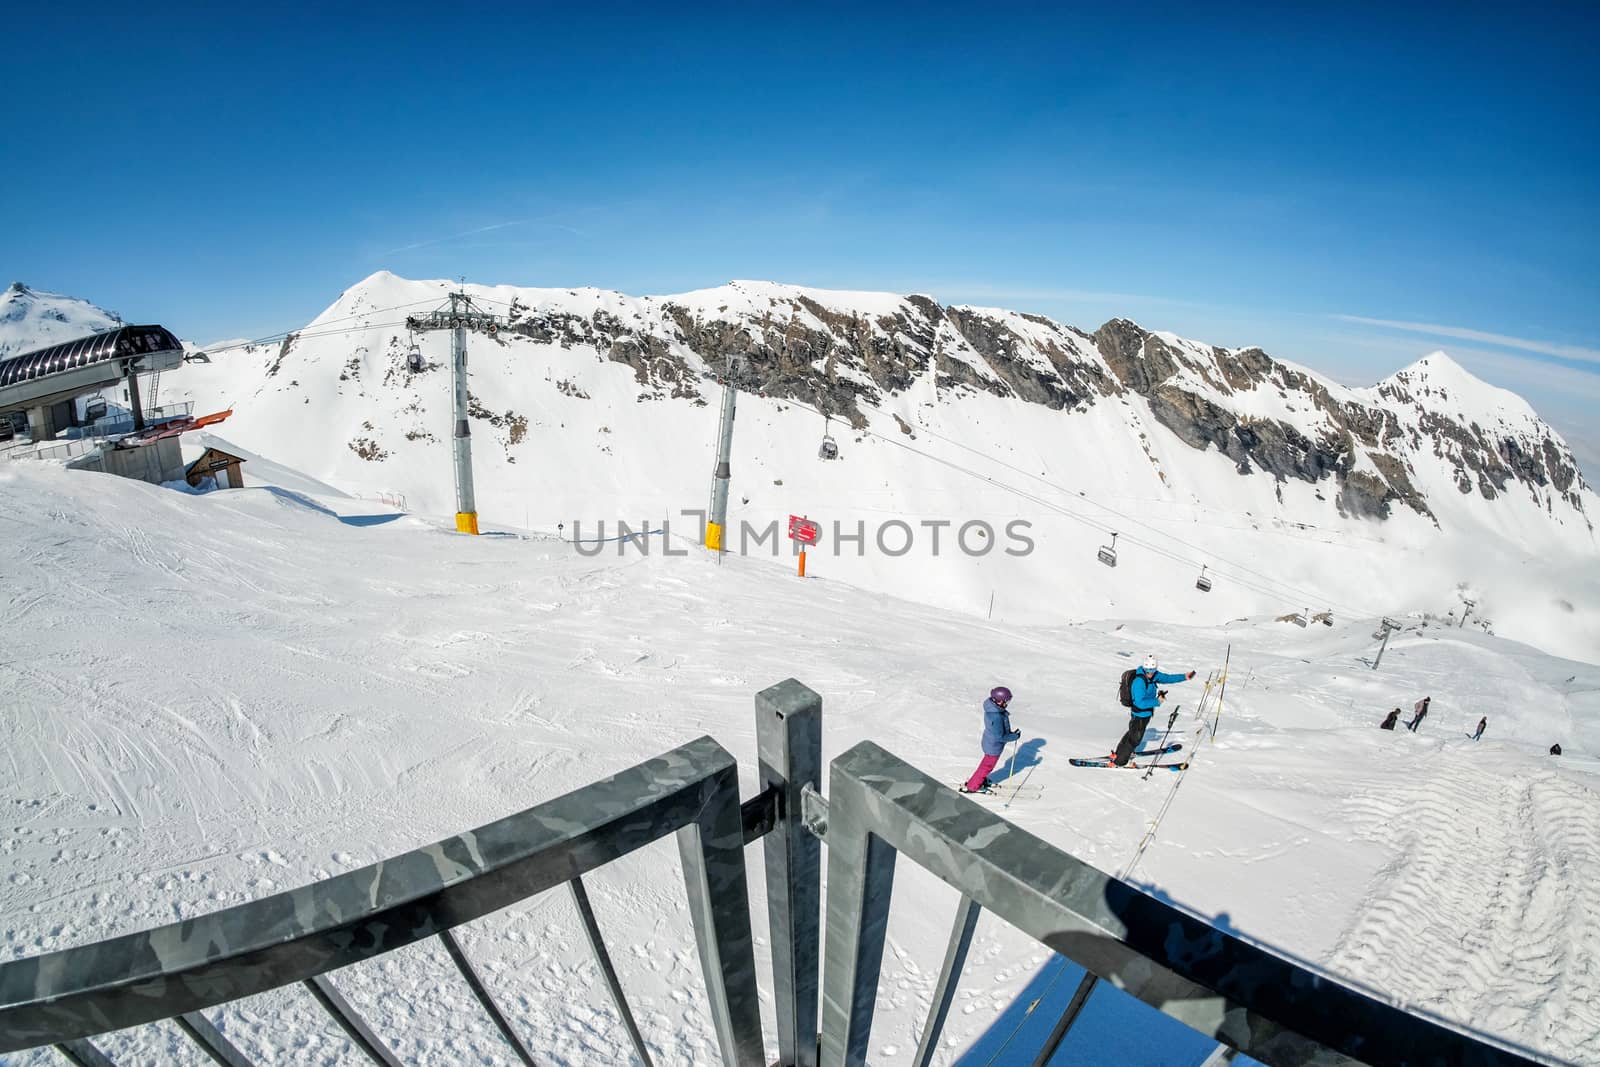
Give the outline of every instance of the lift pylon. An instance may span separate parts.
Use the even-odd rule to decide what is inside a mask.
[[[450,330],[452,335],[452,375],[454,418],[453,452],[457,505],[457,532],[479,534],[472,470],[466,339],[469,330],[495,336],[501,325],[498,317],[478,310],[464,292],[451,292],[449,310],[437,309],[427,315],[406,317],[406,328],[413,331]]]

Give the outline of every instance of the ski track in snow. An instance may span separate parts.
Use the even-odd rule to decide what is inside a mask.
[[[1574,996],[1565,976],[1600,974],[1600,944],[1591,917],[1600,914],[1600,884],[1577,874],[1600,863],[1600,793],[1550,772],[1492,780],[1424,766],[1398,784],[1385,780],[1350,798],[1338,812],[1364,837],[1391,842],[1398,850],[1369,886],[1359,919],[1342,936],[1327,964],[1375,989],[1398,992],[1407,1006],[1448,1019],[1469,1019],[1490,1032],[1536,1034],[1552,1047],[1573,1049],[1579,1062],[1600,1062],[1600,1010],[1592,995]]]
[[[756,782],[751,700],[757,690],[792,674],[824,694],[826,759],[869,737],[953,784],[976,765],[980,697],[998,680],[1018,691],[1013,718],[1033,761],[1016,769],[1031,796],[982,803],[1104,871],[1122,871],[1177,776],[1069,769],[1067,757],[1104,752],[1126,724],[1113,694],[1127,655],[1156,649],[1168,669],[1198,668],[1200,678],[1172,689],[1191,770],[1132,879],[1212,922],[1415,1008],[1579,1062],[1600,1062],[1600,809],[1590,751],[1600,671],[1479,635],[1443,631],[1396,636],[1378,674],[1366,669],[1371,620],[1304,632],[1260,621],[1208,629],[1120,621],[1020,629],[894,600],[756,561],[579,556],[543,538],[459,538],[415,517],[351,527],[338,516],[373,512],[368,501],[293,498],[260,488],[196,496],[41,467],[6,482],[19,499],[9,536],[0,752],[0,958],[19,958],[220,909],[380,859],[514,812],[708,732],[738,757],[746,796]],[[553,891],[467,926],[460,938],[540,1059],[580,1067],[629,1062],[628,1047],[567,895]],[[653,1055],[660,1064],[709,1063],[714,1047],[674,844],[662,840],[585,878],[609,947]],[[513,1062],[440,948],[427,942],[332,975],[405,1063]],[[956,903],[955,891],[901,863],[871,1049],[873,1064],[902,1063],[917,1045]],[[948,1065],[992,1029],[1052,958],[1040,945],[984,915],[936,1062]],[[318,1066],[358,1062],[350,1045],[301,990],[281,990],[207,1013],[255,1061]],[[174,1027],[162,1024],[99,1039],[118,1063],[201,1063]],[[1196,727],[1203,679],[1233,642],[1233,673],[1215,742]],[[1427,691],[1437,699],[1420,733],[1376,731],[1383,711]],[[759,849],[749,853],[758,966],[768,968]],[[1541,754],[1548,736],[1575,738],[1561,762]],[[1476,745],[1460,735],[1485,710],[1490,732]],[[54,1064],[53,1054],[24,1053],[6,1063]]]

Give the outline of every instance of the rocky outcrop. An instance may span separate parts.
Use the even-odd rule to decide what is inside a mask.
[[[1194,449],[1214,448],[1231,461],[1242,476],[1260,470],[1280,481],[1294,479],[1314,484],[1332,480],[1337,504],[1343,514],[1385,519],[1396,501],[1431,519],[1427,504],[1405,473],[1405,463],[1381,451],[1401,435],[1396,419],[1387,411],[1334,400],[1326,386],[1305,373],[1278,363],[1257,347],[1233,351],[1211,348],[1201,360],[1125,319],[1112,319],[1092,335],[1098,350],[1121,385],[1145,398],[1155,419]],[[1197,379],[1225,397],[1265,387],[1302,402],[1322,428],[1314,438],[1301,426],[1279,419],[1241,417],[1187,383]],[[1357,472],[1359,447],[1370,457],[1380,473]],[[1457,425],[1441,418],[1455,437],[1463,433]]]

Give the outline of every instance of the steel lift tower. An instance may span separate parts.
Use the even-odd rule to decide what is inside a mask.
[[[719,554],[725,550],[725,535],[727,502],[731,475],[730,458],[738,389],[735,377],[743,372],[745,356],[735,353],[728,359],[728,372],[722,379],[723,391],[716,463],[713,474],[713,484],[708,517],[705,532],[705,547]]]
[[[450,329],[452,338],[452,379],[454,406],[453,456],[457,506],[457,531],[477,535],[479,531],[473,483],[467,373],[466,335],[469,330],[494,336],[502,326],[498,317],[479,311],[464,291],[450,293],[450,310],[437,309],[427,315],[406,317],[406,329],[418,332]]]

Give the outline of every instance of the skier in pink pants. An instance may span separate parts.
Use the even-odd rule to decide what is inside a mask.
[[[1012,698],[1012,692],[1005,686],[996,686],[983,706],[984,716],[984,727],[981,744],[983,756],[974,774],[962,786],[960,791],[966,793],[986,791],[989,787],[988,775],[996,765],[1007,744],[1021,739],[1020,731],[1012,730],[1007,707]]]

